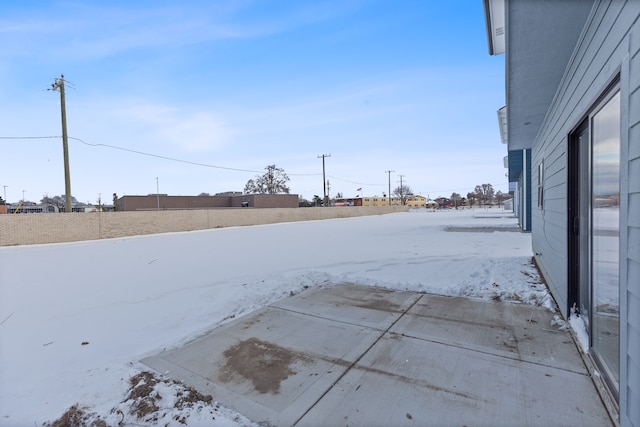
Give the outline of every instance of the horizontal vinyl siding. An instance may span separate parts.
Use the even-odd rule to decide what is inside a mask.
[[[533,237],[534,252],[543,253],[538,261],[558,300],[565,301],[567,294],[567,282],[566,248],[567,234],[566,195],[571,190],[566,188],[567,171],[566,162],[567,136],[577,126],[618,71],[621,59],[627,50],[627,45],[623,41],[637,12],[637,5],[618,1],[610,4],[607,2],[599,3],[594,10],[573,55],[557,93],[544,121],[533,148],[534,171],[535,175],[532,184],[537,184],[537,166],[542,158],[550,167],[545,172],[545,191],[551,190],[549,197],[559,198],[556,202],[551,201],[545,208],[544,216],[540,210],[534,208],[534,233],[552,229],[562,236],[558,241],[558,246],[551,246],[546,239]],[[554,174],[558,174],[558,185],[552,180],[549,188],[547,182]],[[554,254],[545,258],[545,253]]]
[[[630,54],[629,67],[629,105],[628,116],[629,124],[628,155],[629,161],[627,170],[628,174],[627,223],[627,259],[626,272],[627,278],[626,307],[628,315],[626,327],[626,364],[627,376],[625,413],[622,418],[635,427],[640,427],[640,360],[640,22],[638,22],[638,14],[636,10],[636,20],[632,28],[629,45]]]
[[[536,142],[544,147],[548,144],[555,146],[575,127],[588,112],[608,83],[615,75],[620,64],[621,59],[626,52],[628,46],[623,42],[632,20],[626,15],[637,14],[632,10],[625,10],[631,7],[628,3],[624,5],[624,12],[622,2],[618,1],[610,5],[606,4],[600,6],[596,9],[588,29],[584,35],[584,39],[579,43],[573,59],[569,64],[562,83]],[[611,34],[614,24],[617,30],[624,29],[622,33]],[[617,18],[626,18],[629,22],[624,23],[618,22]]]
[[[621,320],[621,348],[622,352],[620,418],[622,426],[640,427],[640,313],[640,22],[640,0],[597,1],[588,20],[533,146],[533,174],[532,189],[536,198],[537,166],[543,158],[545,165],[545,200],[544,211],[534,207],[534,224],[532,238],[535,253],[539,253],[538,262],[561,309],[565,311],[567,294],[567,235],[566,196],[571,190],[567,188],[567,137],[588,113],[616,75],[622,71],[621,90],[623,110],[623,155],[621,168],[623,184],[621,198],[621,244],[621,301],[625,303]]]
[[[557,146],[548,146],[546,151],[536,151],[533,157],[531,191],[533,200],[532,205],[532,247],[538,263],[550,287],[566,289],[566,279],[567,273],[566,256],[567,252],[566,219],[566,147],[564,143]],[[538,194],[537,190],[538,176],[538,166],[544,159],[544,182],[543,209],[538,208]],[[562,311],[567,306],[567,291],[553,292],[553,295]]]

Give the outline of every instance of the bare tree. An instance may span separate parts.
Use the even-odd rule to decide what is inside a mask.
[[[410,187],[406,185],[400,185],[393,190],[393,194],[397,196],[400,200],[401,201],[401,205],[405,205],[408,197],[409,196],[413,195],[412,191]]]
[[[298,198],[298,206],[301,207],[309,207],[313,206],[312,202],[306,199],[301,195],[299,195]]]
[[[458,205],[460,205],[460,202],[462,198],[460,194],[455,192],[453,192],[450,197],[450,199],[454,204],[455,209],[458,209]]]
[[[509,198],[509,194],[502,193],[501,191],[497,191],[495,195],[495,199],[498,204],[499,207],[502,206],[503,202]]]
[[[281,194],[279,193],[289,194],[290,188],[285,184],[290,180],[282,168],[279,168],[274,165],[270,165],[265,168],[266,173],[260,176],[256,176],[255,181],[254,179],[250,179],[245,186],[244,191],[245,194]]]
[[[475,191],[476,197],[481,203],[481,204],[485,206],[493,202],[494,196],[494,190],[492,184],[486,183],[488,184],[483,184],[475,186]]]
[[[66,195],[63,195],[51,197],[45,196],[41,199],[40,203],[44,205],[49,205],[56,206],[60,212],[66,212]],[[75,206],[84,206],[84,204],[78,202],[76,198],[72,196],[71,199],[72,203],[72,207]]]
[[[472,206],[477,203],[478,199],[477,198],[477,194],[474,192],[469,192],[467,195],[467,201],[469,202],[469,206]]]

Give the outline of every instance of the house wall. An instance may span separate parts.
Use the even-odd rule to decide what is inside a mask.
[[[123,237],[127,236],[199,230],[235,226],[255,225],[288,222],[352,217],[384,214],[407,211],[409,207],[403,206],[386,207],[314,208],[285,208],[263,209],[239,208],[195,210],[175,210],[120,212],[107,212],[43,214],[0,215],[0,246],[55,243]]]
[[[567,278],[567,193],[573,190],[567,187],[567,161],[568,135],[579,124],[614,77],[620,72],[621,108],[621,130],[620,283],[621,324],[620,329],[620,422],[622,426],[640,427],[640,319],[640,40],[640,2],[633,0],[596,1],[533,147],[532,182],[537,183],[537,166],[544,158],[544,209],[537,208],[537,193],[533,191],[533,225],[532,242],[537,261],[562,311],[566,315],[568,287]]]
[[[509,181],[516,183],[515,191],[516,193],[515,197],[518,203],[516,214],[518,218],[520,227],[525,231],[531,231],[532,225],[531,211],[532,207],[531,164],[531,149],[523,149],[521,150],[509,150],[508,160],[509,172]]]
[[[624,303],[622,316],[628,320],[622,331],[625,346],[621,349],[625,361],[622,372],[626,379],[626,399],[622,406],[629,425],[640,426],[640,369],[640,23],[638,17],[640,13],[640,5],[636,1],[627,13],[635,13],[636,19],[630,28],[629,37],[629,55],[626,66],[623,84],[627,89],[629,95],[627,101],[627,116],[622,118],[627,120],[630,128],[622,138],[626,137],[622,155],[629,159],[624,172],[623,192],[626,186],[627,194],[620,207],[626,215],[627,227],[621,239],[621,243],[626,250],[626,260],[620,265],[623,269],[620,276],[627,286],[622,303]]]

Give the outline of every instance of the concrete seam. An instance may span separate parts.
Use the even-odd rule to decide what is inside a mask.
[[[373,343],[355,360],[344,371],[319,397],[292,425],[295,426],[326,396],[358,363],[382,338],[385,335],[398,323],[400,319],[420,301],[424,295],[419,295],[419,297],[392,322],[387,329],[383,331]],[[373,328],[369,328],[373,330],[380,330]]]

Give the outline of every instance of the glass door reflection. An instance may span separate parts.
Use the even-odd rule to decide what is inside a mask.
[[[620,93],[616,92],[592,117],[591,242],[591,297],[592,301],[591,318],[591,342],[593,354],[614,392],[618,392],[619,376],[619,248],[620,163]]]

